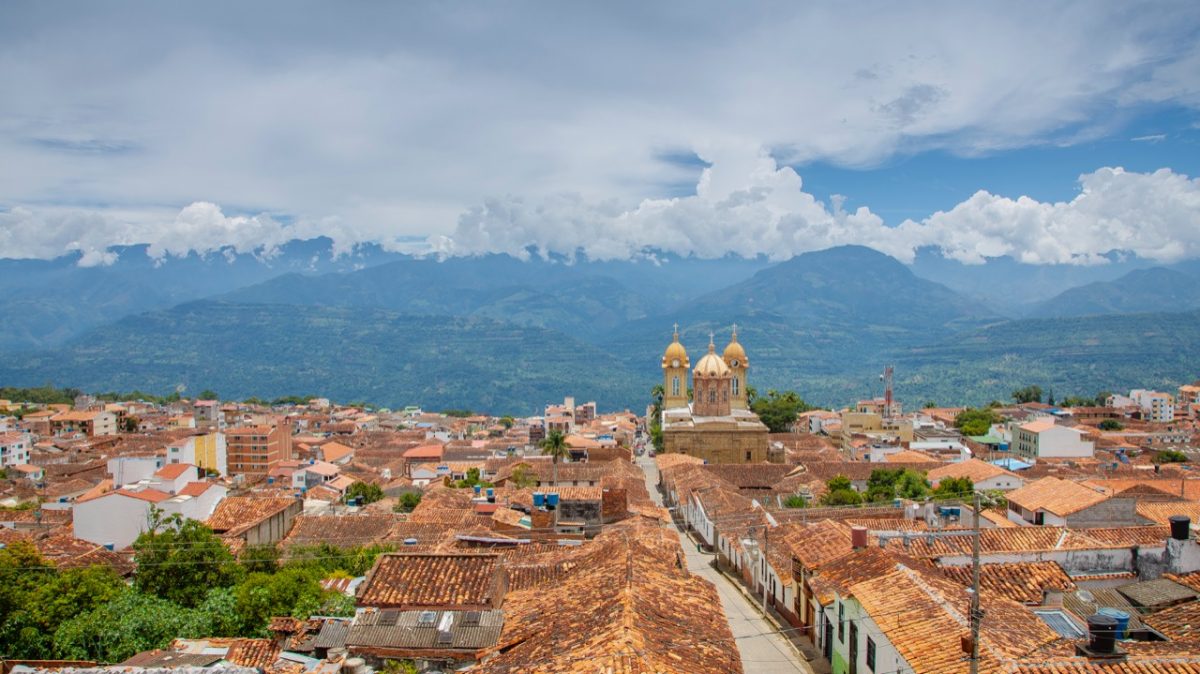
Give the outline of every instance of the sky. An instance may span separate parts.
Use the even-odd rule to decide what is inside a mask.
[[[10,2],[0,4],[0,253],[0,257],[48,259],[76,251],[83,266],[113,263],[113,246],[144,243],[155,258],[217,251],[268,252],[292,238],[331,237],[339,254],[363,243],[457,255],[486,253],[584,255],[594,259],[637,258],[660,251],[705,257],[765,255],[775,260],[840,244],[867,244],[907,262],[929,246],[966,265],[1004,256],[1032,264],[1105,265],[1116,253],[1167,263],[1200,257],[1200,4],[1192,2],[832,3],[758,2],[254,3]]]

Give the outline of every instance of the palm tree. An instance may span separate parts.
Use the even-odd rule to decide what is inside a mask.
[[[551,456],[553,463],[553,480],[557,488],[557,464],[560,458],[569,457],[569,451],[565,437],[561,431],[550,431],[548,435],[540,444],[543,454]]]

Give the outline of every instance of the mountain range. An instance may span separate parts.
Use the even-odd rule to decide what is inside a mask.
[[[694,360],[707,348],[710,332],[720,350],[735,322],[750,356],[752,384],[761,389],[794,388],[815,404],[840,404],[878,393],[878,372],[890,362],[897,365],[897,393],[905,402],[982,403],[1029,383],[1052,387],[1063,395],[1140,386],[1168,387],[1197,378],[1200,368],[1200,291],[1187,264],[1168,269],[1137,266],[1119,278],[1083,284],[1028,306],[1022,319],[989,300],[913,274],[915,268],[870,249],[850,246],[809,253],[775,264],[763,259],[702,260],[672,257],[620,262],[487,256],[436,261],[371,248],[346,259],[327,256],[328,241],[295,242],[268,260],[242,254],[152,261],[139,249],[124,250],[113,267],[80,268],[68,259],[45,262],[0,260],[0,303],[13,326],[0,341],[0,383],[15,385],[54,383],[92,390],[212,388],[228,398],[267,397],[316,391],[339,400],[363,400],[391,406],[463,407],[524,414],[566,394],[595,400],[603,406],[639,408],[659,377],[658,361],[675,321]]]

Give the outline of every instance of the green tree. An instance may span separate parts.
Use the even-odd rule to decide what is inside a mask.
[[[203,523],[174,514],[164,518],[157,508],[152,508],[149,530],[141,534],[132,545],[137,565],[133,585],[142,593],[150,594],[186,607],[193,607],[199,604],[211,589],[230,586],[238,580],[241,572],[232,555],[222,541]]]
[[[507,429],[511,429],[515,424],[515,419],[511,416],[506,415],[499,419],[499,423]]]
[[[827,492],[820,500],[822,505],[831,506],[854,505],[860,504],[863,500],[861,494],[854,490],[851,480],[843,475],[837,475],[826,481]]]
[[[396,512],[409,513],[413,511],[421,501],[422,493],[414,492],[406,492],[401,494],[394,509]]]
[[[931,400],[927,400],[923,405],[923,409],[932,409],[937,407],[937,403]]]
[[[0,549],[0,653],[10,657],[22,657],[35,658],[44,657],[46,642],[42,623],[39,619],[40,609],[33,600],[42,586],[52,581],[54,577],[53,568],[40,554],[33,544],[25,540],[17,540]]]
[[[769,429],[773,433],[781,433],[788,432],[800,413],[811,409],[795,391],[786,391],[781,393],[773,389],[768,391],[766,398],[756,398],[750,405],[751,409]]]
[[[1169,450],[1161,450],[1154,456],[1152,460],[1155,464],[1172,463],[1183,463],[1189,460],[1185,453],[1180,451],[1167,449]]]
[[[873,470],[868,480],[866,499],[871,502],[883,502],[890,501],[896,498],[918,499],[925,497],[928,493],[928,488],[923,474],[907,468],[879,469]]]
[[[243,622],[243,634],[259,636],[266,636],[266,629],[272,616],[287,616],[306,618],[316,613],[322,603],[324,592],[320,586],[321,570],[317,567],[297,564],[285,566],[274,574],[256,573],[250,574],[236,589],[236,609]]]
[[[543,454],[552,457],[553,469],[553,479],[556,486],[557,484],[557,466],[560,459],[569,457],[569,449],[566,442],[566,439],[562,432],[556,430],[551,432],[540,444]]]
[[[384,498],[384,494],[382,488],[378,485],[359,481],[350,485],[347,489],[344,498],[347,503],[354,501],[357,497],[362,496],[364,504],[369,504],[380,500]]]
[[[128,415],[121,418],[120,423],[120,430],[124,433],[136,433],[140,427],[140,419],[137,417],[132,415]]]
[[[515,467],[512,471],[509,478],[509,483],[513,486],[520,489],[536,486],[537,482],[537,477],[527,465],[522,464]]]
[[[787,508],[794,508],[796,509],[808,507],[808,500],[803,496],[799,494],[793,494],[784,499],[783,504]]]
[[[1122,423],[1114,419],[1104,419],[1099,423],[1098,428],[1105,431],[1118,431],[1123,429],[1124,427]]]
[[[937,499],[965,498],[973,493],[974,489],[974,485],[970,478],[966,477],[950,477],[940,481],[937,487],[933,490],[932,495]]]
[[[278,569],[280,557],[279,548],[273,544],[263,544],[261,545],[249,545],[244,548],[238,557],[238,562],[246,573],[267,572],[272,572]]]
[[[474,411],[467,409],[448,409],[442,411],[442,414],[449,417],[464,418],[474,416]]]
[[[217,392],[216,392],[211,389],[204,389],[199,395],[199,399],[206,400],[219,400],[219,396]]]
[[[456,482],[454,486],[458,488],[472,488],[477,485],[483,487],[489,487],[494,486],[490,482],[482,480],[480,470],[474,467],[468,469],[464,479]]]
[[[1039,385],[1030,385],[1013,391],[1011,397],[1018,403],[1024,403],[1041,402],[1043,392]]]
[[[56,654],[59,658],[94,660],[102,662],[120,662],[142,651],[165,647],[175,638],[195,638],[207,635],[210,627],[205,616],[198,611],[184,608],[164,599],[127,589],[120,596],[89,611],[78,615],[62,624],[55,633],[53,641]]]
[[[980,436],[985,435],[989,432],[992,425],[1000,421],[999,417],[992,408],[967,408],[958,414],[955,419],[955,426],[966,436]]]

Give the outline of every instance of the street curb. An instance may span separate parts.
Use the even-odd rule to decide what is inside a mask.
[[[759,598],[752,596],[740,582],[718,566],[714,560],[711,564],[715,571],[733,586],[738,592],[742,594],[756,611],[777,630],[779,634],[797,655],[799,659],[807,663],[813,662],[786,634],[786,630],[795,629],[781,623],[770,613],[764,613]]]

